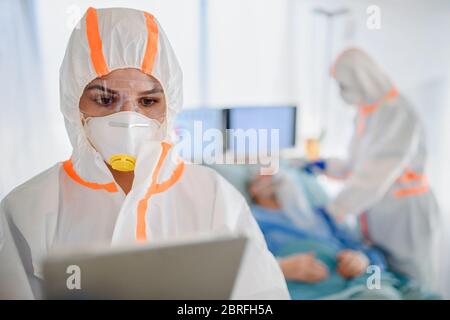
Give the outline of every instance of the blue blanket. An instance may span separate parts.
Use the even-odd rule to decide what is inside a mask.
[[[252,211],[263,233],[270,251],[277,257],[282,257],[301,253],[314,252],[317,258],[327,266],[329,271],[329,277],[318,283],[312,284],[296,281],[287,281],[288,288],[292,299],[321,299],[325,298],[338,299],[438,299],[439,297],[422,290],[418,284],[401,275],[388,270],[386,262],[381,251],[375,247],[367,245],[353,238],[347,230],[336,224],[330,216],[323,210],[316,210],[317,218],[328,227],[328,234],[319,236],[296,227],[282,211],[270,210],[257,206],[252,206]],[[378,266],[381,273],[381,289],[369,290],[366,284],[368,279],[373,274],[369,273],[350,280],[343,279],[336,271],[337,264],[336,255],[341,251],[346,249],[361,251],[369,258],[370,264]]]
[[[318,299],[332,295],[345,292],[349,293],[344,297],[340,297],[350,299],[356,295],[362,293],[367,294],[368,290],[366,284],[368,277],[373,274],[367,273],[359,277],[349,280],[344,279],[336,271],[337,265],[336,256],[341,249],[339,247],[314,240],[299,240],[286,245],[276,252],[276,256],[281,257],[300,253],[315,252],[316,258],[328,267],[329,273],[329,277],[317,283],[312,284],[298,281],[287,281],[288,289],[292,299],[298,300],[311,299]],[[381,288],[373,290],[380,296],[381,291],[388,287],[390,290],[388,295],[381,296],[387,299],[393,299],[392,294],[392,287],[399,284],[398,280],[389,272],[385,270],[380,273],[381,277]],[[356,290],[348,290],[353,288]]]

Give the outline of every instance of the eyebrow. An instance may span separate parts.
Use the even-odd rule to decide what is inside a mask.
[[[140,95],[153,94],[163,92],[162,88],[161,87],[158,87],[154,88],[150,90],[144,91],[139,93]]]
[[[113,94],[118,94],[118,92],[114,90],[110,89],[100,85],[91,85],[87,88],[85,89],[88,91],[95,90],[99,90],[105,92],[107,92]]]
[[[88,91],[93,90],[98,90],[112,94],[116,94],[120,93],[118,91],[107,88],[101,85],[92,85],[85,89]],[[157,87],[150,90],[139,92],[139,95],[153,94],[163,92],[162,88],[161,87]]]

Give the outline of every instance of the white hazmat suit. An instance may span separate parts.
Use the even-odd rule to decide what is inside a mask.
[[[250,240],[233,293],[233,298],[253,298],[288,299],[289,295],[282,273],[275,259],[268,250],[263,237],[243,197],[227,182],[213,170],[201,166],[184,163],[175,156],[171,142],[166,140],[143,146],[137,158],[132,189],[127,195],[117,185],[101,156],[89,143],[80,118],[79,101],[85,87],[93,80],[120,68],[135,68],[159,80],[164,90],[167,103],[166,127],[169,132],[176,113],[180,110],[182,103],[182,75],[179,65],[170,45],[157,20],[150,14],[136,10],[119,8],[99,9],[90,8],[72,33],[60,71],[61,108],[73,149],[71,159],[56,165],[13,190],[0,204],[0,298],[39,298],[43,259],[52,248],[88,247],[95,244],[114,245],[128,245],[142,241],[169,240],[201,234],[229,232],[246,234]]]
[[[427,285],[431,285],[433,272],[431,254],[440,216],[436,200],[424,174],[426,156],[425,141],[422,127],[418,117],[408,101],[398,93],[392,83],[377,65],[363,52],[357,49],[350,49],[343,52],[337,59],[332,72],[341,89],[341,95],[346,102],[357,106],[358,110],[355,129],[347,160],[327,159],[325,169],[327,175],[345,180],[343,188],[327,209],[335,216],[342,216],[346,214],[359,214],[361,229],[365,236],[388,253],[388,260],[393,267]]]

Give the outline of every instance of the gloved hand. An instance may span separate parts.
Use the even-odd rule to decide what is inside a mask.
[[[303,166],[301,168],[303,171],[310,174],[321,173],[326,170],[326,161],[322,159],[314,161],[312,161],[307,163]]]

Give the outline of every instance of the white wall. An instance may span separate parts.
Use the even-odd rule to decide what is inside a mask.
[[[56,132],[53,127],[48,125],[48,119],[51,118],[52,111],[44,101],[44,89],[42,81],[42,74],[43,70],[38,49],[39,44],[35,34],[29,31],[35,28],[36,18],[32,1],[0,1],[0,64],[0,94],[1,98],[0,119],[0,199],[8,193],[12,188],[25,181],[38,172],[48,167],[53,149],[51,143]]]
[[[271,0],[229,0],[227,1],[208,1],[209,26],[208,24],[209,41],[210,71],[209,100],[210,104],[218,106],[288,104],[293,102],[291,86],[289,57],[290,51],[290,43],[287,19],[287,1]]]

